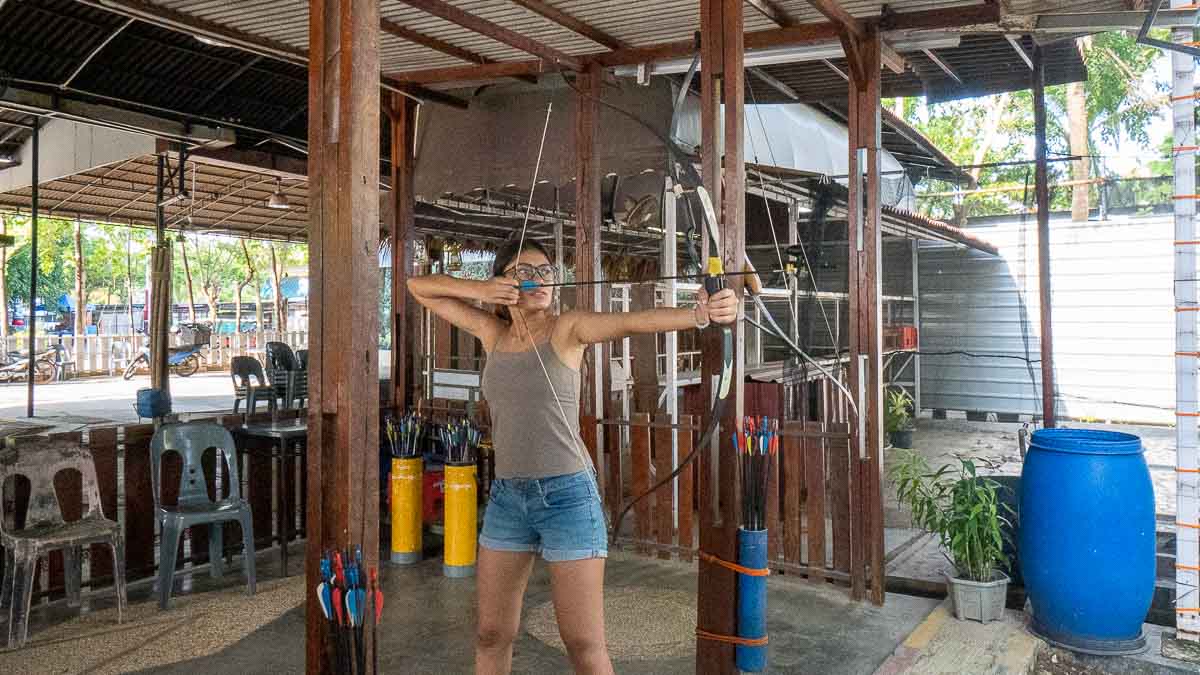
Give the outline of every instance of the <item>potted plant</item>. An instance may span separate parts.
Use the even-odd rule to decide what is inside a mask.
[[[904,390],[894,390],[888,394],[885,415],[885,428],[891,445],[896,448],[911,448],[913,429],[911,409],[912,399]]]
[[[1003,548],[1005,534],[1002,526],[1011,527],[1003,512],[1007,509],[996,496],[1001,485],[991,478],[977,475],[975,461],[969,458],[958,458],[958,465],[946,464],[934,472],[924,457],[912,450],[897,452],[896,461],[888,474],[896,488],[899,501],[912,511],[914,525],[938,536],[943,553],[953,566],[953,574],[946,574],[955,614],[960,619],[974,619],[985,623],[1001,618],[1005,605],[1009,577],[1002,571],[1009,566]]]

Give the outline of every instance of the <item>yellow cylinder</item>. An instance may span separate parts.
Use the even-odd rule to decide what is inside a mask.
[[[444,574],[448,577],[468,577],[474,575],[477,550],[477,490],[475,474],[476,468],[474,463],[467,465],[445,465],[444,484]]]
[[[420,457],[392,459],[390,476],[391,540],[391,562],[400,566],[420,562],[422,554],[422,494],[423,462]]]

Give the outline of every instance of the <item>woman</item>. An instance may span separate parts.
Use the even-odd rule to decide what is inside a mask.
[[[539,285],[521,290],[521,281],[556,283],[557,270],[545,248],[534,241],[510,242],[498,250],[489,281],[479,281],[432,275],[410,279],[407,286],[416,300],[442,318],[478,337],[488,355],[481,386],[491,412],[496,474],[481,535],[477,574],[479,624],[475,648],[476,674],[510,673],[513,642],[518,632],[523,596],[536,554],[547,560],[559,630],[576,673],[613,673],[606,646],[603,613],[603,581],[607,544],[605,521],[594,472],[579,433],[580,368],[586,345],[619,339],[629,335],[701,328],[712,322],[730,324],[737,318],[739,300],[727,289],[707,298],[703,292],[695,308],[663,308],[617,314],[570,311],[560,315],[553,312],[553,290]],[[495,315],[474,306],[472,300],[495,305]]]

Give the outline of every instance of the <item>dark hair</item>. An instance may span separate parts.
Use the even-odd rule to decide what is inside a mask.
[[[492,268],[492,276],[503,276],[507,267],[515,261],[524,251],[536,251],[545,256],[550,263],[554,264],[554,257],[546,247],[536,240],[526,239],[523,242],[519,239],[514,238],[508,240],[497,249]],[[512,321],[511,315],[507,307],[502,305],[496,305],[495,314],[508,323]]]

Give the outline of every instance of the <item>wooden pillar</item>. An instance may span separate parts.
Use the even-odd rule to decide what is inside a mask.
[[[658,411],[657,334],[644,334],[631,337],[628,341],[632,358],[633,396],[633,408],[635,412],[655,415]],[[630,289],[630,311],[636,311],[655,308],[655,285],[651,283],[632,285]]]
[[[327,651],[330,645],[316,595],[322,551],[362,544],[365,566],[378,566],[378,443],[379,419],[378,353],[378,285],[380,107],[378,38],[380,9],[377,0],[312,0],[310,4],[309,129],[310,357],[309,453],[306,570],[306,667],[308,674],[331,672]],[[374,646],[368,644],[368,663]]]
[[[1042,408],[1043,423],[1045,428],[1052,428],[1056,426],[1051,303],[1049,208],[1044,70],[1043,49],[1034,41],[1032,86],[1035,128],[1035,192],[1038,228],[1039,298],[1041,332]]]
[[[743,3],[739,0],[701,0],[702,99],[701,112],[703,179],[719,213],[721,250],[710,253],[721,257],[727,274],[743,270],[745,231],[743,125],[744,93]],[[737,530],[740,511],[737,474],[737,457],[728,434],[719,432],[715,457],[709,448],[700,449],[700,550],[731,562],[737,559]],[[701,560],[698,578],[698,628],[712,633],[736,636],[736,573],[717,565]],[[732,429],[744,412],[744,389],[741,381],[744,364],[744,332],[740,321],[735,326],[733,383],[722,420],[722,429]],[[733,645],[698,638],[696,663],[697,673],[735,673]],[[701,341],[704,402],[712,401],[711,387],[723,361],[718,330],[705,330]],[[741,298],[743,284],[741,275],[728,276],[725,283]],[[718,152],[722,99],[724,103],[724,156]]]
[[[579,91],[575,98],[574,142],[575,147],[576,213],[575,281],[593,281],[601,278],[601,232],[600,175],[596,155],[596,139],[599,123],[599,112],[597,100],[602,82],[602,72],[598,65],[592,64],[577,76],[576,85]],[[604,349],[597,345],[588,348],[584,361],[583,380],[580,402],[580,415],[600,419],[604,417],[603,362]],[[601,311],[602,284],[593,284],[576,287],[576,308],[585,311]],[[597,470],[602,492],[607,479],[603,452],[598,454]],[[603,429],[599,428],[597,435],[597,447],[604,447]]]
[[[870,598],[876,604],[883,604],[884,555],[882,493],[882,383],[880,282],[881,278],[880,122],[880,39],[877,30],[870,28],[863,39],[856,39],[855,51],[860,59],[859,68],[852,68],[849,86],[849,197],[848,218],[850,350],[849,389],[857,394],[858,417],[852,427],[850,478],[851,548],[851,595],[858,600],[864,597],[866,582],[870,580]]]
[[[412,332],[409,325],[406,283],[412,262],[412,250],[409,233],[414,217],[414,140],[417,109],[415,101],[393,92],[388,110],[390,121],[390,183],[392,187],[390,197],[392,201],[390,229],[391,243],[391,306],[392,310],[391,399],[392,408],[397,415],[403,414],[408,406],[412,379],[409,369],[412,350]]]

